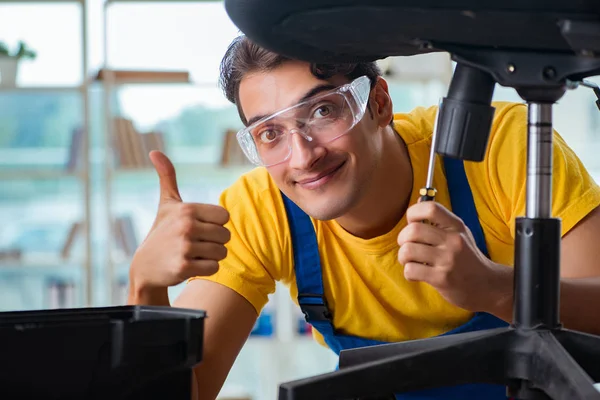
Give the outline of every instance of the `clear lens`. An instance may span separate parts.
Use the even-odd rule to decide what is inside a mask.
[[[368,77],[361,77],[349,84],[341,87],[334,91],[318,96],[277,113],[252,125],[238,133],[238,140],[249,160],[257,165],[269,166],[285,161],[291,153],[291,133],[298,133],[310,140],[323,144],[334,140],[347,133],[363,116],[370,90],[370,83]]]
[[[298,105],[270,119],[261,122],[249,129],[250,136],[259,157],[266,166],[283,161],[288,157],[291,148],[290,137],[292,132],[300,133],[318,143],[326,143],[347,132],[353,124],[353,115],[345,97],[339,93],[332,93]]]

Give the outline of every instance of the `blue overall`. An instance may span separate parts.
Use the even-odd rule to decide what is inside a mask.
[[[324,294],[320,258],[315,231],[309,216],[282,193],[290,227],[294,256],[294,265],[297,282],[299,304],[306,317],[308,323],[322,335],[326,343],[339,357],[340,350],[384,344],[384,342],[346,335],[338,334],[332,324],[332,315],[328,308]],[[472,232],[478,247],[487,257],[488,255],[484,237],[462,161],[444,157],[444,164],[453,213],[460,217]],[[505,386],[488,384],[467,384],[417,391],[396,395],[397,399],[438,400],[442,399],[451,400],[468,399],[507,400]],[[468,322],[444,335],[490,329],[508,326],[506,322],[490,314],[478,312]]]

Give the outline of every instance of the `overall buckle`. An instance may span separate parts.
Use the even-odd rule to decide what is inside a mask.
[[[312,321],[327,321],[331,322],[333,320],[333,316],[328,307],[324,296],[318,295],[306,294],[302,294],[299,298],[299,304],[307,322],[309,323]],[[323,304],[318,304],[302,303],[301,297],[306,297],[319,298],[322,300]]]

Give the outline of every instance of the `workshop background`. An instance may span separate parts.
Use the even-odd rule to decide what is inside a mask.
[[[175,164],[184,201],[217,203],[220,192],[250,168],[235,142],[235,133],[241,126],[235,107],[227,102],[217,86],[219,62],[226,48],[238,32],[227,16],[222,2],[151,0],[49,0],[33,1],[0,0],[0,311],[122,305],[126,300],[129,259],[153,222],[158,199],[158,179],[146,155],[151,148],[165,151]],[[276,400],[278,383],[333,370],[337,362],[332,353],[313,342],[302,316],[283,287],[272,297],[225,384],[221,397],[260,400]],[[397,112],[405,112],[417,106],[435,105],[446,93],[454,65],[445,53],[405,58],[392,58],[381,61]],[[555,109],[555,127],[579,155],[597,180],[600,175],[600,114],[593,91],[584,87],[569,91]],[[513,90],[496,86],[495,100],[522,101]],[[172,298],[178,294],[181,285],[170,290]]]

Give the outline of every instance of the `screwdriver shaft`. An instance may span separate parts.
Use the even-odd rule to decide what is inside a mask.
[[[433,182],[435,166],[436,156],[436,150],[438,137],[439,121],[440,115],[441,101],[440,100],[438,107],[435,118],[433,130],[432,141],[430,152],[429,162],[425,187],[420,191],[421,201],[431,201],[435,199],[436,190],[433,186]]]

